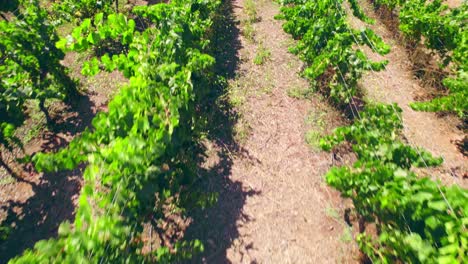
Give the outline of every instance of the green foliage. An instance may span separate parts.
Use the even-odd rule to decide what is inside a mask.
[[[353,12],[353,15],[358,18],[365,22],[372,24],[376,22],[372,19],[371,19],[364,13],[357,0],[348,0],[348,1]]]
[[[455,112],[460,116],[464,116],[468,108],[467,100],[468,96],[468,90],[466,73],[468,69],[468,4],[462,3],[460,7],[451,9],[440,0],[433,1],[423,0],[407,1],[381,0],[376,2],[377,5],[385,5],[392,9],[399,6],[400,29],[408,39],[415,43],[422,41],[428,48],[437,52],[441,57],[443,61],[443,67],[447,66],[452,67],[456,73],[454,77],[449,77],[445,79],[443,83],[448,89],[450,93],[448,96],[437,98],[426,103],[415,103],[411,105],[413,109],[425,111],[451,111]]]
[[[463,213],[467,211],[468,192],[455,185],[451,187],[438,187],[439,184],[427,178],[418,178],[415,174],[392,163],[383,164],[378,162],[359,162],[352,168],[343,167],[332,169],[327,175],[327,183],[341,191],[344,196],[352,199],[357,212],[369,222],[376,222],[379,231],[378,239],[374,240],[369,235],[361,234],[358,239],[361,249],[376,263],[393,263],[401,261],[407,263],[466,263],[467,257],[468,234],[466,230],[468,219]]]
[[[194,206],[203,206],[212,201],[212,196],[197,192],[191,187],[199,177],[195,174],[192,153],[187,149],[197,137],[198,118],[194,106],[196,95],[206,88],[205,76],[209,76],[214,59],[203,52],[209,43],[205,36],[211,25],[211,14],[216,10],[217,2],[175,0],[170,3],[136,7],[133,12],[138,16],[148,19],[152,25],[141,31],[135,30],[135,21],[121,14],[97,14],[92,18],[86,19],[67,37],[56,43],[60,48],[79,52],[97,48],[109,41],[121,42],[126,47],[116,54],[107,53],[89,60],[83,67],[83,73],[95,74],[99,71],[119,69],[130,81],[109,103],[108,112],[101,112],[92,120],[93,128],[73,140],[68,147],[52,154],[37,154],[33,160],[38,170],[55,171],[74,168],[83,162],[87,164],[84,174],[84,181],[73,225],[64,222],[59,228],[59,238],[38,242],[33,250],[26,251],[23,256],[14,259],[10,263],[115,263],[172,262],[187,258],[204,249],[199,241],[178,241],[174,250],[162,247],[147,255],[141,255],[142,246],[141,237],[144,222],[150,214],[156,218],[163,215],[162,205],[170,201],[182,212]]]
[[[446,78],[443,82],[445,86],[449,88],[449,95],[437,98],[436,98],[428,102],[414,102],[409,105],[414,109],[421,111],[429,111],[433,112],[442,111],[452,111],[456,113],[461,117],[465,116],[468,108],[468,74],[463,71],[459,71],[459,76],[456,78]]]
[[[118,12],[112,5],[119,0],[102,0],[98,1],[94,0],[82,0],[78,1],[74,0],[65,0],[53,3],[53,9],[55,16],[60,19],[67,21],[71,21],[75,19],[80,20],[93,17],[95,14],[100,13],[109,14],[114,12],[114,11]]]
[[[378,62],[371,62],[361,49],[354,47],[356,43],[362,46],[366,45],[373,48],[381,55],[389,53],[389,48],[381,39],[369,29],[356,30],[350,27],[346,20],[344,7],[342,6],[343,0],[327,0],[319,1],[289,0],[282,3],[286,6],[281,7],[281,13],[277,18],[286,20],[283,26],[284,30],[292,35],[299,42],[289,50],[307,63],[308,67],[304,70],[303,75],[309,79],[316,85],[320,86],[324,85],[328,86],[330,96],[336,103],[348,103],[357,93],[357,81],[365,71],[378,71],[383,69],[387,63],[386,61]],[[355,5],[355,13],[361,18],[366,18]]]
[[[468,220],[465,214],[468,208],[468,191],[457,186],[449,187],[439,187],[440,183],[433,181],[428,178],[420,178],[410,171],[413,166],[435,166],[442,163],[442,159],[434,157],[426,151],[406,145],[399,137],[402,127],[401,110],[397,105],[369,104],[361,111],[352,125],[337,128],[333,134],[321,139],[320,146],[325,150],[330,150],[339,144],[346,142],[352,145],[358,159],[352,167],[334,167],[327,174],[327,183],[341,192],[344,196],[352,199],[357,213],[367,222],[376,222],[378,239],[364,233],[359,235],[358,240],[361,249],[375,263],[464,263],[468,261],[467,251],[468,235],[466,231]],[[367,45],[382,54],[386,54],[390,50],[373,31],[367,29],[359,31],[349,28],[343,15],[342,1],[313,1],[285,0],[280,18],[285,19],[284,29],[299,41],[291,50],[309,65],[304,74],[314,83],[320,82],[329,86],[331,97],[338,103],[349,103],[351,98],[356,92],[356,85],[365,70],[378,70],[384,68],[385,62],[377,63],[370,62],[360,50],[353,45]],[[452,84],[454,92],[463,89],[463,73]],[[359,9],[356,1],[350,1],[355,16],[365,19],[365,15]],[[381,0],[379,4],[399,4],[401,1],[389,1]]]
[[[47,12],[39,6],[38,0],[22,0],[18,2],[20,7],[12,18],[0,21],[0,113],[0,143],[10,149],[14,143],[18,144],[18,140],[14,136],[14,129],[22,124],[25,118],[24,107],[26,99],[37,99],[43,104],[46,99],[51,98],[65,99],[75,94],[75,83],[68,77],[66,69],[60,64],[60,60],[64,58],[64,53],[55,47],[55,43],[58,39],[56,32],[47,17]]]
[[[353,125],[337,128],[333,134],[322,139],[321,146],[324,150],[330,150],[338,144],[344,141],[348,141],[353,143],[353,149],[358,155],[360,161],[365,162],[370,162],[393,163],[402,168],[409,169],[412,165],[420,167],[427,165],[438,165],[442,163],[442,158],[434,158],[428,153],[422,150],[414,149],[401,142],[398,138],[399,133],[403,126],[400,114],[401,110],[398,106],[394,105],[374,104],[376,105],[368,105],[360,114],[360,118],[355,121]]]
[[[468,31],[467,23],[468,17],[468,5],[463,4],[458,8],[450,9],[439,0],[430,2],[425,0],[417,1],[406,1],[400,12],[400,28],[405,35],[412,40],[417,41],[423,40],[425,45],[429,48],[435,50],[441,55],[444,60],[444,65],[448,65],[449,61],[453,63],[458,74],[458,78],[448,78],[444,80],[444,84],[449,90],[451,94],[446,97],[441,97],[427,103],[417,103],[411,106],[416,110],[433,111],[453,111],[463,116],[468,109],[468,86],[465,72],[468,70]]]
[[[377,223],[379,233],[376,242],[369,235],[361,234],[358,239],[361,248],[375,263],[392,263],[400,261],[414,263],[462,263],[467,260],[466,246],[468,242],[466,227],[468,220],[464,213],[468,208],[468,192],[457,186],[439,188],[439,184],[427,178],[419,178],[410,170],[412,166],[434,166],[440,164],[443,160],[432,157],[429,153],[409,147],[398,140],[397,135],[403,124],[399,115],[402,110],[393,105],[369,105],[361,114],[361,118],[355,121],[351,126],[338,128],[333,135],[324,138],[321,143],[322,148],[327,150],[344,141],[351,143],[358,156],[358,160],[352,168],[346,167],[334,168],[326,175],[327,183],[341,192],[344,196],[352,199],[356,210],[366,221]]]

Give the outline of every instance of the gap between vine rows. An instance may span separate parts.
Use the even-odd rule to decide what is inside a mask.
[[[360,257],[352,237],[352,228],[347,225],[342,217],[349,204],[340,198],[339,194],[325,184],[323,177],[334,162],[329,154],[318,150],[318,138],[345,122],[341,114],[330,106],[320,96],[311,93],[308,82],[298,75],[302,67],[302,62],[287,50],[293,41],[282,29],[282,22],[273,18],[279,11],[279,5],[268,0],[260,1],[238,0],[232,2],[232,29],[241,34],[232,40],[240,44],[236,55],[240,60],[229,82],[228,98],[240,117],[234,129],[235,138],[241,147],[241,152],[222,142],[208,142],[209,155],[205,167],[215,167],[221,158],[218,153],[225,152],[229,159],[229,171],[224,171],[222,182],[214,182],[210,185],[220,192],[218,205],[199,216],[189,228],[188,236],[203,240],[206,252],[192,262],[221,263],[354,263]],[[352,160],[353,156],[343,156],[343,162]]]

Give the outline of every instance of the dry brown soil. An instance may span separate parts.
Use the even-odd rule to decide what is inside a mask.
[[[293,41],[282,30],[282,22],[273,18],[279,11],[279,6],[271,1],[256,2],[259,21],[254,23],[255,41],[249,41],[243,35],[234,40],[239,42],[237,53],[240,61],[230,81],[232,98],[241,116],[237,126],[237,139],[240,145],[237,149],[222,141],[207,143],[209,156],[205,165],[207,169],[218,170],[218,176],[226,177],[218,184],[220,194],[218,204],[201,215],[188,232],[195,238],[201,238],[206,248],[203,256],[193,262],[220,263],[355,263],[358,255],[349,229],[342,218],[345,205],[337,193],[326,186],[323,176],[332,165],[331,155],[306,145],[305,135],[310,129],[326,133],[342,122],[341,115],[328,106],[316,95],[306,100],[299,100],[287,96],[290,90],[308,90],[308,82],[298,76],[302,63],[286,50]],[[245,18],[245,0],[232,1],[236,31],[243,31]],[[262,46],[272,54],[263,65],[256,65],[252,62]],[[219,165],[224,162],[224,167]]]

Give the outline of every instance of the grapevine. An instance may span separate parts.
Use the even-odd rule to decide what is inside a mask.
[[[357,30],[350,28],[341,13],[345,11],[341,5],[342,1],[327,0],[323,1],[284,1],[285,6],[281,8],[281,13],[277,18],[286,20],[283,26],[284,30],[300,41],[289,50],[309,64],[302,74],[317,86],[325,81],[328,88],[328,93],[335,103],[341,104],[350,102],[352,97],[358,95],[357,82],[365,71],[378,71],[383,69],[388,61],[376,62],[370,61],[363,52],[352,45],[357,41],[361,45],[376,46],[378,54],[385,55],[391,50],[375,33],[369,29]]]
[[[448,89],[448,95],[431,100],[427,102],[416,102],[411,104],[411,107],[416,110],[437,112],[438,111],[451,111],[456,113],[461,117],[465,116],[468,108],[468,84],[467,80],[468,62],[468,45],[467,41],[468,37],[468,28],[466,22],[468,18],[468,6],[465,1],[458,8],[450,8],[440,0],[434,1],[421,0],[413,1],[379,0],[373,3],[378,7],[385,6],[391,10],[399,9],[399,16],[400,28],[407,39],[414,43],[422,42],[426,47],[438,53],[442,59],[442,63],[441,67],[449,67],[452,74],[443,80],[443,85]]]
[[[410,171],[411,167],[436,166],[443,161],[439,158],[435,158],[429,153],[408,146],[398,140],[397,136],[402,127],[400,114],[401,110],[394,105],[368,105],[361,113],[361,118],[348,127],[339,127],[333,135],[322,139],[322,148],[328,150],[343,141],[349,141],[358,155],[358,161],[351,167],[334,168],[326,175],[327,183],[341,192],[343,196],[352,199],[356,210],[365,221],[377,223],[379,234],[377,239],[372,239],[370,235],[360,234],[358,240],[362,250],[376,263],[391,263],[399,260],[413,263],[462,263],[467,258],[466,245],[467,241],[466,226],[467,217],[463,214],[467,209],[468,191],[456,186],[438,188],[439,184],[428,178],[418,178],[415,173]]]
[[[378,237],[363,233],[357,237],[361,250],[375,263],[409,262],[414,263],[464,263],[468,258],[466,250],[468,241],[466,227],[468,219],[464,213],[468,208],[468,191],[457,186],[445,187],[428,178],[421,178],[411,171],[412,167],[436,166],[442,163],[442,159],[433,156],[426,151],[409,146],[402,141],[399,136],[403,127],[400,108],[396,105],[369,103],[360,111],[352,99],[356,92],[357,83],[364,70],[382,70],[386,63],[380,63],[377,68],[365,63],[355,63],[346,56],[327,59],[343,50],[352,54],[361,54],[362,51],[353,49],[353,43],[359,46],[368,45],[374,50],[384,54],[389,50],[371,30],[358,31],[350,28],[342,14],[346,14],[342,5],[344,1],[298,1],[284,1],[280,18],[285,19],[284,29],[294,37],[299,43],[291,50],[307,63],[305,74],[315,85],[319,80],[321,85],[331,87],[330,95],[333,100],[350,104],[354,119],[353,125],[337,128],[332,135],[325,137],[321,140],[321,148],[329,151],[344,142],[352,145],[358,159],[353,166],[334,167],[326,175],[327,183],[341,192],[343,196],[352,199],[354,206],[364,223],[377,223]],[[323,75],[328,68],[333,74],[344,73],[340,76],[343,83],[339,90],[344,96],[336,96],[336,77],[323,79]],[[357,4],[351,0],[352,13],[359,18],[365,20],[364,16],[353,7]],[[321,69],[315,74],[308,74],[316,69],[319,64]],[[367,36],[372,43],[363,42],[365,38],[359,36]],[[321,54],[320,50],[327,50],[326,54]],[[328,50],[321,47],[333,47]]]
[[[73,30],[72,36],[60,40],[57,45],[64,50],[83,51],[95,47],[108,40],[119,40],[126,46],[119,54],[107,54],[93,58],[83,66],[83,72],[89,75],[96,74],[100,69],[111,71],[118,68],[130,81],[109,103],[108,112],[100,112],[93,121],[93,129],[85,131],[80,137],[74,139],[67,148],[51,154],[38,154],[33,159],[39,170],[52,170],[71,169],[84,162],[88,163],[84,175],[85,184],[82,189],[74,223],[64,223],[60,226],[58,239],[37,242],[35,248],[12,260],[11,263],[72,262],[96,263],[101,262],[135,263],[161,261],[165,262],[188,257],[203,249],[199,241],[179,241],[171,251],[164,246],[147,255],[141,255],[142,242],[140,238],[145,215],[161,214],[161,205],[172,197],[179,197],[173,201],[182,211],[191,203],[203,204],[204,195],[198,195],[189,188],[197,178],[191,169],[186,148],[193,141],[196,134],[193,128],[197,119],[193,110],[194,96],[202,89],[204,76],[208,74],[214,59],[203,52],[209,43],[205,36],[211,25],[211,16],[218,2],[188,1],[172,1],[171,3],[137,7],[133,10],[133,14],[149,19],[152,25],[139,32],[136,28],[134,20],[118,13],[106,15],[99,13],[92,18],[85,19],[81,25]]]
[[[67,0],[63,1],[60,1],[53,4],[53,11],[54,15],[58,20],[58,22],[71,21],[75,20],[80,21],[84,19],[92,17],[98,13],[110,14],[115,12],[119,12],[118,0],[103,0],[99,1],[91,0],[78,1],[72,0]],[[115,4],[115,6],[112,5]]]
[[[15,137],[15,129],[25,121],[25,102],[32,99],[39,101],[39,106],[48,116],[44,104],[46,99],[55,98],[69,101],[77,95],[75,82],[69,77],[65,68],[60,62],[64,57],[64,53],[55,47],[55,43],[58,39],[55,29],[50,23],[47,13],[39,4],[38,0],[22,0],[18,2],[8,1],[9,5],[3,6],[1,12],[13,11],[13,16],[9,19],[5,17],[0,22],[0,110],[0,144],[10,150],[15,146],[21,146],[19,139]]]
[[[8,0],[0,9],[0,112],[0,144],[9,149],[22,145],[15,136],[15,129],[23,124],[26,117],[23,110],[29,100],[38,100],[43,109],[45,100],[52,98],[70,100],[76,92],[74,84],[60,62],[67,53],[80,53],[84,58],[80,72],[86,76],[94,76],[102,71],[110,72],[119,71],[127,80],[110,101],[106,109],[95,116],[90,127],[72,140],[69,145],[54,152],[36,154],[30,158],[38,172],[59,172],[78,169],[83,170],[83,184],[77,203],[74,220],[61,223],[56,238],[42,240],[9,262],[17,263],[178,263],[187,261],[205,249],[199,240],[176,239],[168,245],[148,249],[144,232],[147,222],[165,222],[168,205],[185,219],[192,209],[214,203],[217,195],[200,190],[199,165],[194,157],[199,155],[198,144],[206,132],[206,121],[201,113],[211,87],[228,81],[215,75],[215,60],[210,54],[214,48],[211,42],[214,26],[229,33],[226,25],[213,25],[217,17],[225,15],[218,0],[174,0],[163,3],[142,6],[125,1],[108,0],[98,1],[57,1],[44,9],[37,0]],[[455,186],[445,186],[429,177],[417,175],[417,168],[441,165],[444,160],[421,148],[411,146],[402,135],[403,125],[402,110],[398,105],[368,102],[359,88],[361,78],[370,71],[384,71],[388,60],[373,61],[363,48],[382,56],[390,53],[390,47],[370,28],[355,29],[347,21],[351,15],[368,24],[373,23],[356,0],[282,0],[281,14],[276,17],[284,21],[283,29],[297,41],[289,50],[305,62],[303,76],[338,107],[349,111],[350,124],[336,128],[334,132],[319,139],[322,150],[336,152],[341,145],[351,146],[354,164],[331,168],[326,175],[326,182],[351,201],[361,229],[355,239],[362,252],[374,263],[468,263],[468,216],[468,190]],[[442,66],[453,68],[453,74],[442,82],[451,91],[448,96],[421,103],[412,103],[413,108],[426,111],[455,111],[462,117],[466,111],[466,36],[465,32],[466,6],[450,10],[439,1],[374,0],[376,6],[386,6],[399,12],[401,29],[411,42],[423,42],[442,57]],[[54,29],[61,22],[76,23],[69,35],[59,38]],[[252,6],[246,16],[249,23],[260,23],[260,16]],[[10,227],[0,227],[0,241],[8,238],[11,232]],[[376,226],[376,231],[368,229],[369,225]],[[118,5],[123,2],[128,4],[123,8]]]

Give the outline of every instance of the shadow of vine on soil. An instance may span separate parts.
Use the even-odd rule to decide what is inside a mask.
[[[31,163],[21,165],[22,177],[17,179],[15,191],[19,192],[31,190],[32,196],[23,201],[18,201],[17,196],[22,197],[21,192],[13,198],[0,203],[0,210],[4,212],[7,218],[0,224],[9,230],[0,242],[0,263],[6,263],[11,259],[20,254],[27,248],[31,248],[40,240],[56,237],[59,225],[66,220],[72,221],[74,217],[74,200],[80,191],[83,166],[71,171],[66,171],[55,173],[45,173],[41,176],[35,172]],[[67,145],[70,138],[80,133],[90,126],[96,112],[92,110],[95,106],[88,95],[81,95],[77,100],[74,107],[66,108],[48,125],[49,129],[42,134],[40,151],[53,152]]]
[[[233,163],[233,155],[256,162],[236,141],[234,137],[234,128],[238,119],[238,115],[226,96],[229,91],[228,81],[235,79],[239,61],[238,53],[241,47],[237,22],[233,12],[233,0],[224,0],[218,13],[213,22],[214,26],[212,42],[213,46],[212,54],[216,59],[215,74],[223,80],[219,84],[212,88],[211,94],[203,104],[207,108],[202,111],[208,114],[208,131],[207,140],[213,144],[216,155],[208,154],[202,160],[212,160],[214,155],[214,165],[208,168],[199,165],[198,175],[206,179],[200,183],[201,188],[208,192],[213,192],[218,194],[217,202],[209,208],[197,210],[191,214],[192,221],[185,234],[186,240],[200,239],[204,246],[204,252],[190,260],[189,263],[229,263],[226,253],[231,244],[239,237],[237,221],[251,221],[248,216],[243,213],[243,208],[247,197],[257,195],[261,192],[255,190],[245,191],[241,182],[232,181],[229,177]]]

